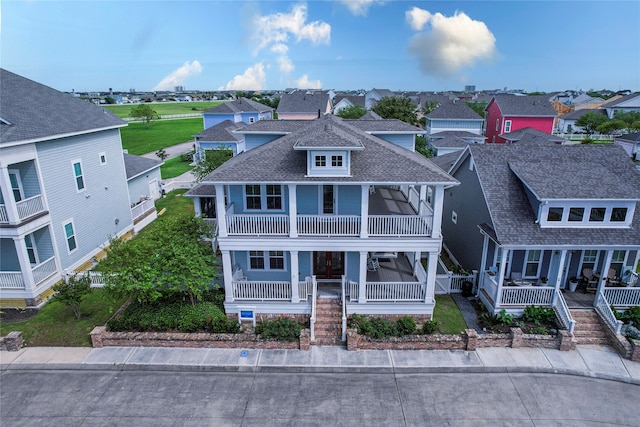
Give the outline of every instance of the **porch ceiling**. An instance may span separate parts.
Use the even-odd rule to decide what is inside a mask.
[[[379,261],[380,267],[375,271],[367,271],[367,282],[419,282],[413,275],[411,266],[407,258],[403,255],[399,253],[397,258],[380,258]]]
[[[398,190],[387,188],[376,188],[374,193],[370,194],[369,199],[369,214],[374,215],[416,215],[415,211],[401,192]]]

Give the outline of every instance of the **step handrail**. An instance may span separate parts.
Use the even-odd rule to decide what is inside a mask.
[[[342,314],[342,334],[341,338],[343,342],[346,341],[347,320],[346,309],[346,278],[343,274],[341,284],[341,292]]]

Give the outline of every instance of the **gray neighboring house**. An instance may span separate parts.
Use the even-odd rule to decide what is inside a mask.
[[[230,102],[224,102],[214,107],[208,109],[203,113],[204,129],[218,124],[226,120],[229,120],[235,123],[243,122],[249,124],[262,120],[273,120],[273,108],[247,98],[242,97]]]
[[[640,93],[634,93],[606,102],[600,106],[605,110],[609,119],[613,119],[616,112],[640,112]]]
[[[365,97],[365,108],[370,111],[375,105],[380,100],[385,97],[390,97],[397,96],[396,92],[386,89],[378,89],[374,88],[366,92]]]
[[[313,120],[327,114],[331,114],[331,100],[327,91],[318,90],[316,91],[296,91],[292,93],[286,93],[281,96],[278,106],[276,110],[278,116],[278,120]]]
[[[349,107],[356,106],[356,105],[365,108],[365,95],[344,95],[338,94],[333,99],[333,114],[338,114],[342,110]]]
[[[164,162],[157,160],[135,155],[124,153],[124,161],[126,172],[132,214],[132,218],[134,223],[134,232],[137,232],[157,218],[155,206],[155,201],[162,196],[161,179],[161,173],[160,168]]]
[[[442,227],[445,247],[463,267],[479,271],[478,296],[492,313],[506,312],[521,313],[528,304],[554,307],[568,329],[573,320],[565,308],[585,303],[572,301],[571,285],[590,278],[584,275],[586,270],[602,273],[594,283],[595,298],[589,302],[606,311],[610,305],[623,309],[640,304],[640,287],[628,287],[638,283],[636,269],[640,260],[640,173],[620,147],[613,145],[565,145],[530,143],[527,137],[515,144],[488,144],[468,146],[447,171],[462,184],[445,190]],[[440,162],[435,162],[445,168],[453,162]],[[607,277],[611,269],[614,277]]]
[[[243,135],[233,132],[246,126],[244,122],[234,122],[230,120],[226,120],[222,122],[210,127],[195,135],[194,134],[195,147],[195,161],[199,162],[203,159],[206,150],[211,150],[225,148],[232,150],[234,156],[246,150],[245,149],[244,139],[242,136]]]
[[[640,132],[634,132],[636,133],[625,134],[614,138],[614,143],[620,145],[631,158],[636,161],[640,160]]]
[[[576,121],[581,117],[586,114],[591,112],[593,113],[600,114],[606,117],[607,114],[605,109],[580,109],[563,115],[558,117],[557,131],[564,133],[580,133],[584,132],[583,128],[579,126],[576,126]]]
[[[52,286],[64,278],[64,272],[89,268],[94,258],[101,255],[110,238],[124,236],[133,230],[132,211],[119,129],[127,124],[115,115],[97,106],[2,69],[0,75],[0,251],[0,306],[38,306],[53,294]]]

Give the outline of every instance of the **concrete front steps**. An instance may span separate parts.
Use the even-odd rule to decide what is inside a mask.
[[[314,329],[315,339],[311,344],[318,345],[343,345],[342,336],[342,313],[341,300],[333,298],[318,298],[316,301],[316,320]]]
[[[606,326],[602,324],[602,322],[599,316],[593,308],[571,308],[570,311],[571,315],[576,322],[573,333],[574,337],[573,342],[576,344],[610,345],[609,340],[605,331]]]

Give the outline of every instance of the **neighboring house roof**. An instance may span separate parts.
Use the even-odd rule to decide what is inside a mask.
[[[380,89],[374,88],[370,91],[377,93],[381,98],[384,97],[392,97],[397,95],[392,91],[388,89]]]
[[[187,197],[208,196],[215,196],[216,193],[215,189],[215,185],[211,184],[201,183],[198,183],[183,195]]]
[[[439,131],[441,132],[431,133],[428,138],[432,140],[434,139],[450,137],[466,138],[476,140],[485,140],[486,138],[485,136],[476,134],[468,131]]]
[[[381,116],[374,112],[370,110],[369,111],[357,120],[381,120],[382,118]]]
[[[224,102],[214,107],[208,109],[203,112],[206,114],[233,114],[249,112],[253,112],[260,113],[273,111],[273,108],[247,98],[242,97],[230,102]]]
[[[594,113],[601,114],[605,116],[607,116],[606,110],[602,109],[579,109],[563,115],[559,116],[559,119],[566,120],[576,120],[583,116],[584,114],[589,113]]]
[[[125,126],[125,122],[114,114],[98,106],[61,92],[0,68],[0,113],[2,120],[0,127],[0,143],[4,144],[23,141],[35,141],[86,133]]]
[[[311,113],[315,114],[319,111],[321,115],[327,113],[330,100],[328,93],[325,91],[307,92],[299,91],[288,94],[283,94],[279,102],[277,109],[278,114],[289,113]]]
[[[243,139],[242,134],[232,132],[246,126],[243,122],[237,123],[230,120],[224,120],[224,121],[208,128],[193,136],[200,141],[228,142],[232,142],[234,143]]]
[[[398,119],[388,119],[364,120],[360,119],[345,119],[344,121],[359,129],[368,133],[402,133],[425,134],[425,130],[417,126],[411,125]]]
[[[365,96],[361,95],[336,95],[333,99],[333,104],[336,105],[341,101],[344,100],[348,101],[351,105],[358,105],[364,107],[365,105]]]
[[[504,139],[511,142],[546,143],[563,143],[567,141],[563,138],[559,137],[528,127],[500,135]]]
[[[527,96],[505,95],[495,95],[493,98],[498,105],[503,116],[550,117],[556,117],[556,111],[548,100],[548,96]]]
[[[463,148],[467,146],[469,142],[463,139],[456,136],[444,136],[446,137],[435,139],[430,141],[429,144],[436,148]]]
[[[638,93],[633,93],[628,95],[617,98],[604,103],[601,107],[604,108],[612,108],[635,98],[639,98],[640,100],[640,94]]]
[[[319,119],[307,122],[308,126],[270,142],[242,153],[230,159],[207,176],[202,182],[215,183],[276,182],[340,182],[363,183],[441,183],[447,185],[457,185],[456,181],[421,154],[412,152],[369,134],[353,126],[356,121],[347,121],[332,115],[326,115]],[[340,137],[337,131],[359,140],[365,149],[351,153],[351,176],[330,177],[314,176],[307,176],[307,156],[305,151],[294,150],[294,145],[302,136],[318,128],[335,133],[336,139]]]
[[[438,107],[425,116],[429,119],[445,119],[468,120],[474,120],[481,121],[484,119],[462,101],[453,102],[451,101],[440,103]]]
[[[281,134],[282,135],[295,131],[309,124],[309,120],[262,120],[252,124],[244,126],[237,131],[237,133]]]
[[[453,152],[430,158],[430,160],[442,169],[448,173],[452,170],[451,169],[463,153],[462,151],[455,151]]]
[[[492,229],[496,240],[503,245],[616,245],[638,245],[640,241],[640,207],[636,207],[632,228],[541,228],[536,222],[536,215],[527,197],[521,178],[543,197],[564,198],[583,198],[640,200],[640,174],[622,148],[613,144],[544,145],[514,144],[469,145],[466,152],[471,154],[477,174],[493,223]]]
[[[636,133],[625,134],[615,137],[615,140],[631,143],[640,143],[640,132],[634,132]]]
[[[145,157],[133,155],[127,153],[123,153],[125,169],[127,178],[129,180],[146,172],[159,167],[164,163],[160,160],[150,159]]]

